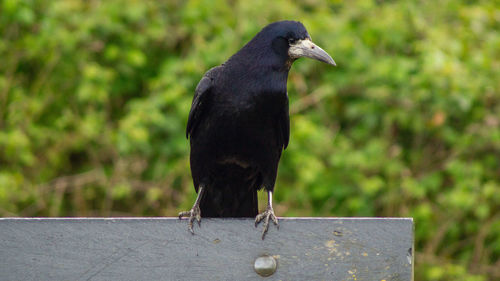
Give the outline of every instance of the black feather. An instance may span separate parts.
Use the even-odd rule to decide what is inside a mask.
[[[268,25],[225,63],[208,71],[201,80],[196,89],[187,125],[186,136],[190,138],[191,151],[190,159],[193,182],[197,192],[200,185],[207,187],[200,204],[201,212],[203,217],[254,216],[258,214],[257,191],[262,188],[273,192],[282,150],[288,146],[290,131],[287,86],[288,72],[293,61],[288,56],[289,40],[310,38],[301,22],[283,21]]]

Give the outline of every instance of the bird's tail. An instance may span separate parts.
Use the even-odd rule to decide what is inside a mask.
[[[217,175],[206,188],[200,203],[201,215],[204,217],[255,217],[258,213],[258,206],[257,191],[262,187],[262,178],[256,170],[250,167],[244,168],[235,164],[225,164],[217,167],[213,174]]]

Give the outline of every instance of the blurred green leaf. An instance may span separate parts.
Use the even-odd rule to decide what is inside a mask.
[[[500,80],[500,26],[498,1],[377,1],[373,0],[337,1],[205,1],[63,1],[3,0],[0,6],[0,216],[175,215],[179,210],[190,206],[195,197],[189,170],[189,145],[184,132],[194,90],[204,71],[225,61],[269,22],[284,19],[302,20],[315,42],[330,53],[339,66],[335,68],[307,59],[296,60],[290,72],[288,87],[291,109],[291,138],[289,148],[283,153],[275,194],[276,211],[283,216],[411,216],[415,219],[416,280],[495,280],[499,278],[496,266],[500,257]]]

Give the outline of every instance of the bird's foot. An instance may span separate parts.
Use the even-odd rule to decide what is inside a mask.
[[[179,213],[179,219],[181,219],[183,217],[189,217],[188,228],[190,232],[194,235],[193,227],[193,223],[196,218],[197,221],[200,228],[201,226],[201,211],[199,206],[197,205],[195,205],[190,211],[186,211],[182,212]]]
[[[262,213],[257,215],[255,221],[255,227],[257,227],[260,222],[264,221],[263,229],[262,234],[262,239],[264,239],[269,227],[269,220],[271,219],[273,222],[277,227],[279,230],[279,226],[277,217],[275,216],[273,208],[268,206],[266,210]]]

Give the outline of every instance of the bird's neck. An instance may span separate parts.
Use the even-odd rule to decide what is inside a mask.
[[[251,41],[229,59],[224,65],[228,75],[232,76],[237,80],[244,84],[250,85],[249,87],[255,90],[256,93],[271,91],[271,92],[286,93],[287,79],[291,64],[288,60],[287,56],[278,54],[272,47],[271,42],[253,42]],[[260,41],[260,38],[254,38],[254,41]]]
[[[230,58],[227,63],[231,64],[234,67],[239,67],[248,71],[265,72],[272,72],[276,75],[282,74],[287,76],[293,61],[288,56],[286,52],[280,52],[280,49],[274,47],[275,44],[267,38],[263,38],[256,36],[253,40],[248,43],[239,51]]]
[[[250,53],[248,49],[243,56],[237,53],[226,62],[227,69],[231,69],[231,72],[238,73],[244,73],[244,76],[250,79],[253,78],[261,80],[259,81],[270,80],[286,84],[290,68],[292,62],[277,56],[271,55],[260,50],[256,50]]]

